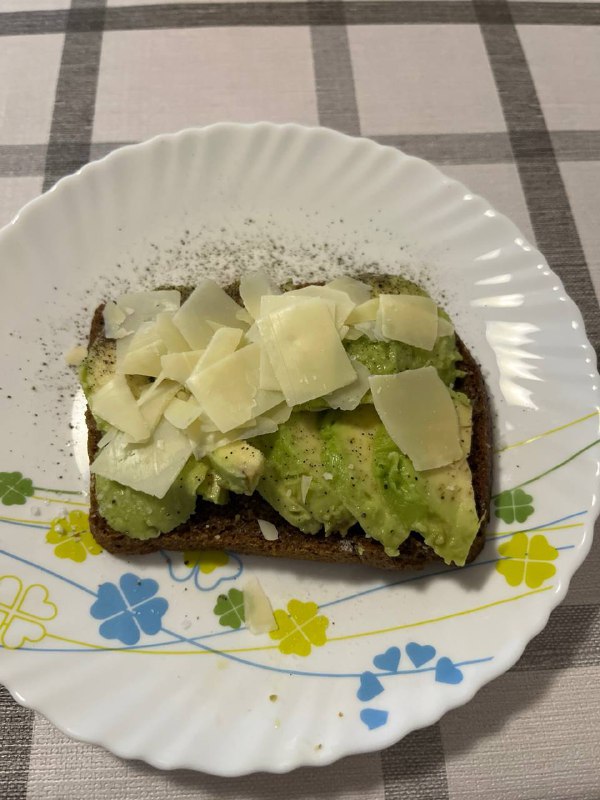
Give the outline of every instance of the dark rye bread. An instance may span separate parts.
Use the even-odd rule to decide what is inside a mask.
[[[417,533],[413,532],[401,546],[397,557],[388,557],[380,543],[367,537],[357,524],[345,536],[302,533],[287,522],[256,492],[250,497],[231,493],[226,507],[200,501],[192,517],[172,531],[153,539],[143,540],[134,539],[112,529],[99,513],[95,489],[95,479],[92,474],[90,489],[90,529],[95,539],[103,548],[116,555],[134,555],[151,553],[160,550],[186,551],[193,550],[231,550],[246,554],[340,563],[361,563],[372,567],[399,570],[420,569],[429,564],[443,562]],[[471,547],[467,562],[473,561],[483,548],[490,504],[492,446],[490,409],[485,384],[479,366],[457,335],[458,347],[462,357],[461,368],[466,374],[456,387],[468,395],[473,403],[473,435],[469,460],[480,527]],[[88,430],[88,451],[90,462],[94,460],[101,435],[88,408],[86,415]],[[102,305],[95,310],[90,332],[90,344],[104,336]],[[256,522],[260,518],[276,524],[280,536],[276,541],[265,541]],[[238,293],[233,285],[227,290],[233,297]]]

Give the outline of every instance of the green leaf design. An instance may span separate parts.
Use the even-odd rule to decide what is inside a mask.
[[[516,489],[504,491],[495,498],[495,515],[508,524],[513,524],[514,522],[523,523],[534,513],[533,497],[522,490],[523,489]]]
[[[0,472],[0,499],[4,505],[22,505],[26,503],[27,498],[32,496],[34,492],[34,488],[31,480],[23,476],[21,472]]]
[[[223,594],[219,595],[213,612],[219,617],[219,623],[223,626],[235,629],[239,629],[245,620],[243,594],[239,589],[231,588],[227,595]]]

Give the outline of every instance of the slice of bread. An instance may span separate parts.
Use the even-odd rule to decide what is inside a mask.
[[[399,570],[419,569],[429,564],[443,562],[417,533],[412,533],[399,548],[399,556],[388,557],[379,541],[367,538],[357,524],[345,536],[302,533],[286,521],[256,492],[251,496],[231,494],[226,507],[199,500],[193,516],[172,531],[153,539],[139,540],[113,530],[99,513],[93,474],[90,486],[90,529],[95,539],[103,548],[116,555],[146,554],[160,550],[188,551],[199,550],[230,550],[246,554],[341,563],[360,563],[374,567]],[[482,551],[489,514],[492,479],[492,448],[491,415],[485,384],[479,366],[457,335],[458,347],[462,357],[460,367],[466,374],[455,386],[470,398],[473,406],[473,427],[471,451],[468,459],[473,478],[473,486],[480,527],[471,547],[467,561],[471,561]],[[88,408],[86,415],[88,430],[88,451],[90,462],[94,460],[101,435]],[[104,337],[103,308],[102,304],[96,309],[91,326],[89,344]],[[267,542],[259,528],[257,519],[269,520],[278,527],[279,539]],[[233,285],[226,290],[237,300],[237,286]]]

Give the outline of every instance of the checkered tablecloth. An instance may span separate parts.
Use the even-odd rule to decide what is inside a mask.
[[[314,2],[158,2],[154,0],[49,0],[0,0],[0,224],[8,222],[19,207],[68,173],[121,144],[141,140],[158,133],[225,120],[315,123],[370,137],[432,160],[509,215],[544,253],[583,312],[589,338],[597,346],[600,335],[600,2],[445,0]],[[328,768],[226,780],[188,772],[161,773],[144,764],[124,762],[100,749],[69,740],[41,716],[19,707],[0,686],[0,798],[91,798],[155,800],[159,798],[237,798],[244,800],[371,798],[546,800],[600,800],[600,540],[598,536],[591,554],[577,574],[566,599],[514,669],[482,690],[470,704],[445,716],[438,725],[412,734],[385,752],[346,759]]]

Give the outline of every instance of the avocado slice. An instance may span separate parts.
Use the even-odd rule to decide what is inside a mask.
[[[265,465],[265,458],[261,451],[246,441],[236,441],[231,444],[220,447],[207,456],[208,461],[212,470],[221,480],[223,485],[235,493],[251,495],[256,488]]]
[[[428,545],[448,563],[464,564],[479,524],[475,504],[470,470],[466,457],[440,469],[417,472],[408,458],[394,444],[372,406],[363,406],[351,412],[328,414],[321,430],[325,444],[324,460],[333,476],[334,489],[356,517],[367,535],[381,542],[387,554],[393,556],[398,555],[398,548],[413,530],[420,533]],[[471,409],[467,398],[453,393],[463,436],[464,453],[469,453]]]
[[[327,473],[323,460],[323,441],[319,433],[320,417],[309,412],[295,412],[275,433],[259,437],[252,442],[263,451],[265,458],[265,468],[257,488],[262,497],[289,522],[303,532],[313,534],[324,528],[326,534],[336,532],[344,535],[356,521],[333,487],[333,482],[324,477]],[[302,500],[302,477],[311,477],[305,501]]]
[[[321,434],[324,444],[323,455],[326,468],[333,475],[332,486],[368,536],[379,540],[385,547],[388,554],[395,554],[399,545],[410,534],[410,528],[400,516],[390,498],[389,486],[381,485],[376,475],[375,448],[375,437],[383,427],[373,406],[362,406],[352,412],[331,412],[325,416],[321,429]]]

